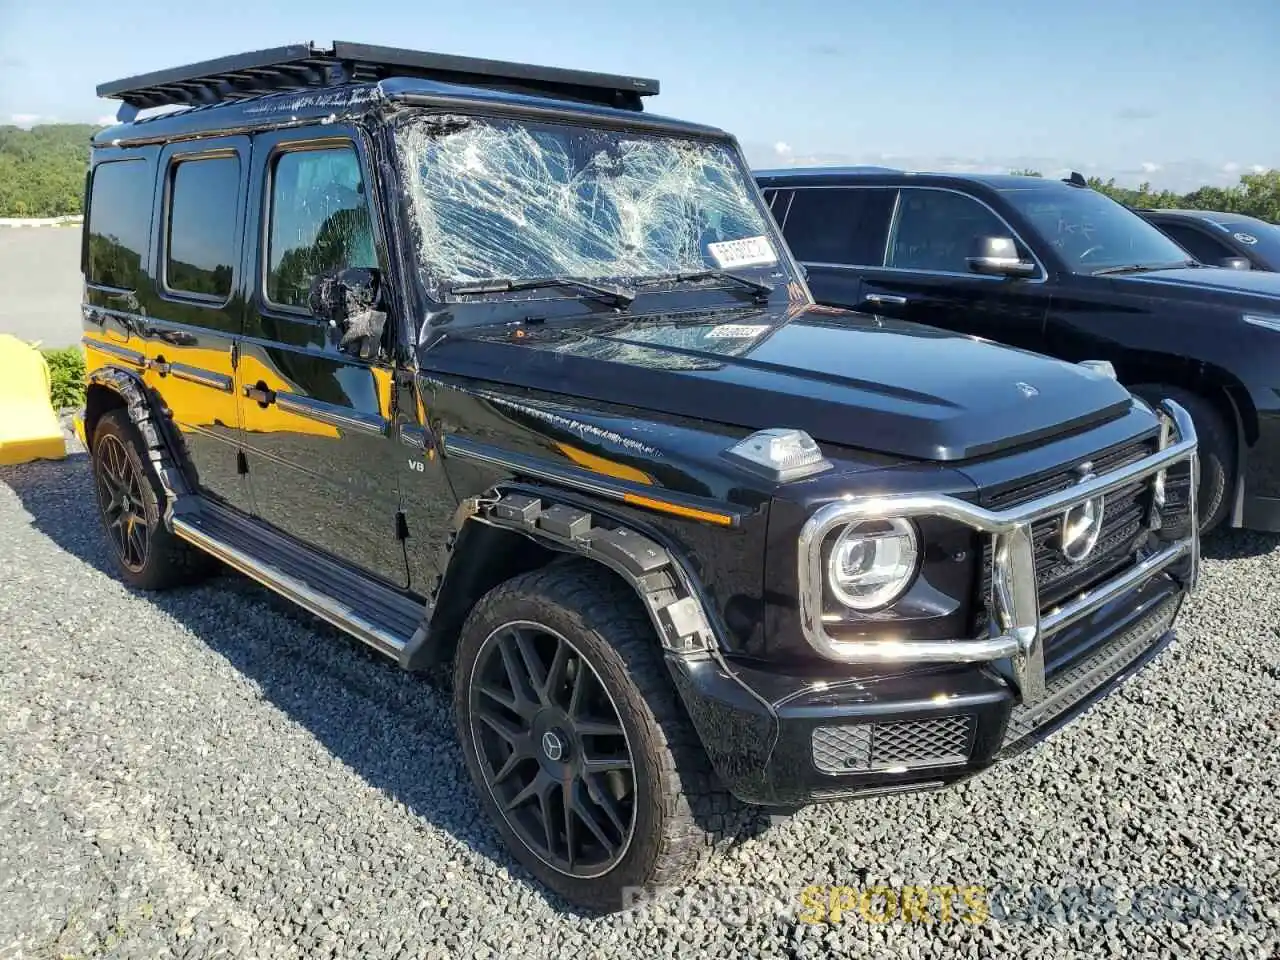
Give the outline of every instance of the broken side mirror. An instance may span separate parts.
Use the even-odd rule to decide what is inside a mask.
[[[966,260],[969,270],[979,274],[1012,277],[1029,277],[1034,275],[1038,269],[1035,263],[1021,258],[1015,242],[1011,237],[991,236],[982,236],[975,239],[972,253]]]
[[[328,324],[338,335],[340,350],[366,360],[376,357],[379,351],[387,318],[381,273],[377,268],[349,268],[317,276],[310,287],[309,306],[314,315]]]

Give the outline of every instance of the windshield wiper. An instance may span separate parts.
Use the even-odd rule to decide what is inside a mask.
[[[1142,273],[1184,267],[1196,266],[1197,262],[1188,260],[1171,263],[1157,264],[1142,264],[1122,265],[1104,268],[1093,271],[1090,275],[1097,276],[1124,273]]]
[[[730,280],[749,290],[757,303],[764,303],[773,292],[774,286],[732,272],[720,270],[703,270],[701,271],[685,272],[649,278],[639,281],[636,286],[646,286],[664,283],[690,282],[706,279]]]
[[[549,277],[514,280],[506,279],[446,284],[441,292],[451,295],[478,294],[529,290],[554,287],[572,289],[610,303],[616,307],[625,309],[633,302],[635,295],[624,288],[570,278]]]

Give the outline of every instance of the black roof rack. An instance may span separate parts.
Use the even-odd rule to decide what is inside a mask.
[[[245,53],[103,83],[97,87],[97,96],[121,100],[135,111],[158,106],[208,104],[246,98],[266,93],[380,80],[389,77],[413,77],[463,85],[495,87],[508,91],[595,103],[642,111],[641,97],[659,93],[658,80],[505,62],[338,41],[328,45],[307,42]]]

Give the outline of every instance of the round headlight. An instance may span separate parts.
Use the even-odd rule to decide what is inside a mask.
[[[844,606],[866,612],[887,605],[903,593],[910,585],[916,574],[919,551],[915,527],[909,522],[899,518],[884,520],[859,521],[846,527],[835,540],[828,558],[828,582],[835,599]]]

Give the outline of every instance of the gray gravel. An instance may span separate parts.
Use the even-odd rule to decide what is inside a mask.
[[[552,899],[507,858],[476,809],[443,695],[240,578],[228,574],[202,587],[154,597],[130,592],[111,576],[92,504],[86,460],[0,469],[0,957],[482,957],[823,956],[830,954],[928,956],[1276,956],[1280,949],[1280,762],[1280,538],[1230,534],[1210,542],[1201,590],[1180,620],[1180,641],[1122,691],[1038,750],[951,792],[809,808],[714,862],[696,887],[648,910],[613,918],[582,918]],[[996,920],[871,923],[852,910],[838,923],[809,924],[798,896],[809,885],[985,885]],[[1228,897],[1219,911],[1149,912],[1162,892]],[[1146,887],[1147,912],[1104,918],[1107,890],[1123,903]]]

